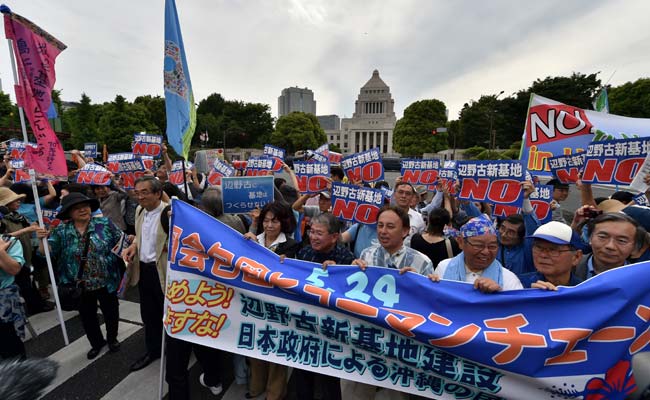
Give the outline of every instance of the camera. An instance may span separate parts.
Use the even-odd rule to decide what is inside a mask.
[[[594,209],[586,209],[584,210],[583,211],[583,216],[586,218],[595,218],[603,213],[603,211],[602,210]]]

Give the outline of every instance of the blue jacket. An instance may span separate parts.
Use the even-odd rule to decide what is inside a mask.
[[[500,246],[497,256],[497,258],[501,264],[519,277],[524,274],[536,271],[534,265],[532,255],[532,247],[533,239],[529,238],[525,238],[519,245],[510,247]],[[533,234],[537,228],[541,225],[534,212],[523,214],[525,229],[525,237]],[[500,237],[498,242],[501,242]]]

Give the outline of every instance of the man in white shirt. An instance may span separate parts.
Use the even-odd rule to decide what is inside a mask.
[[[393,197],[397,206],[407,212],[408,212],[410,223],[409,237],[416,233],[420,233],[424,231],[425,227],[425,223],[420,213],[410,208],[411,201],[416,196],[416,192],[414,188],[410,183],[402,182],[401,181],[395,185]]]
[[[496,230],[488,217],[483,214],[470,220],[460,228],[459,246],[463,251],[454,258],[444,260],[439,263],[434,274],[430,275],[431,280],[438,282],[440,279],[461,281],[473,284],[475,288],[485,293],[497,292],[503,290],[514,290],[524,288],[515,274],[502,266],[496,258],[499,247]]]
[[[144,368],[160,356],[161,348],[162,321],[164,308],[164,297],[163,290],[165,283],[167,252],[167,237],[161,225],[161,214],[167,204],[162,201],[162,183],[152,176],[143,176],[135,181],[134,194],[139,204],[136,213],[135,228],[136,236],[133,242],[123,253],[123,258],[129,265],[130,278],[128,283],[132,285],[138,284],[141,314],[145,329],[145,341],[148,352],[131,365],[131,371],[136,371]]]

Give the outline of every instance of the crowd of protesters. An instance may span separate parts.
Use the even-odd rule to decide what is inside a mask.
[[[438,186],[428,201],[429,192],[397,178],[391,199],[387,197],[374,225],[340,221],[332,213],[332,197],[329,188],[315,194],[300,194],[295,174],[287,164],[282,165],[290,180],[275,178],[275,201],[247,214],[224,214],[220,188],[208,185],[206,176],[191,168],[187,171],[187,187],[170,184],[171,161],[163,148],[163,163],[136,180],[134,190],[124,190],[117,174],[108,186],[87,186],[71,183],[41,181],[36,199],[29,185],[11,182],[12,170],[7,160],[0,167],[0,231],[4,234],[0,243],[0,357],[26,357],[23,344],[25,317],[23,302],[29,315],[51,310],[49,281],[42,238],[47,238],[58,283],[83,282],[84,289],[78,310],[90,345],[88,359],[95,358],[106,344],[113,353],[121,348],[117,336],[119,313],[117,292],[120,282],[127,286],[137,286],[145,335],[143,354],[132,363],[131,371],[141,370],[160,357],[169,221],[169,199],[175,197],[193,204],[256,243],[282,256],[319,263],[324,269],[332,265],[356,265],[364,271],[369,265],[425,275],[435,282],[446,280],[465,281],[484,293],[530,288],[556,291],[558,286],[573,286],[600,273],[634,262],[650,260],[650,208],[634,205],[630,192],[618,192],[609,198],[594,198],[589,185],[579,183],[574,187],[581,192],[582,204],[569,222],[560,204],[568,196],[569,186],[554,179],[548,183],[553,186],[553,221],[541,225],[528,198],[535,189],[532,181],[521,182],[524,200],[520,213],[494,219],[488,205],[458,200],[446,187]],[[287,366],[237,356],[233,357],[236,382],[249,385],[246,399],[264,395],[268,399],[374,399],[377,389],[368,385],[350,384],[342,395],[340,379],[294,368],[290,378]],[[213,349],[168,337],[166,373],[170,400],[189,398],[188,362],[193,351],[203,369],[199,381],[215,395],[222,393],[222,374],[218,368],[225,354]],[[36,201],[41,208],[58,209],[59,226],[43,229],[37,225]],[[333,166],[330,181],[375,187],[389,187],[388,183],[348,182],[341,169]],[[78,151],[73,153],[77,161],[70,163],[70,177],[87,162]],[[102,335],[97,316],[98,302],[106,324],[107,338]],[[130,244],[119,253],[114,248],[122,239]]]

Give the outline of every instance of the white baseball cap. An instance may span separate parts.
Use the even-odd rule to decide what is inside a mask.
[[[563,223],[556,221],[551,221],[537,228],[533,235],[526,236],[529,238],[540,239],[556,244],[565,245],[570,245],[578,249],[583,249],[583,244],[578,235],[571,227]]]

